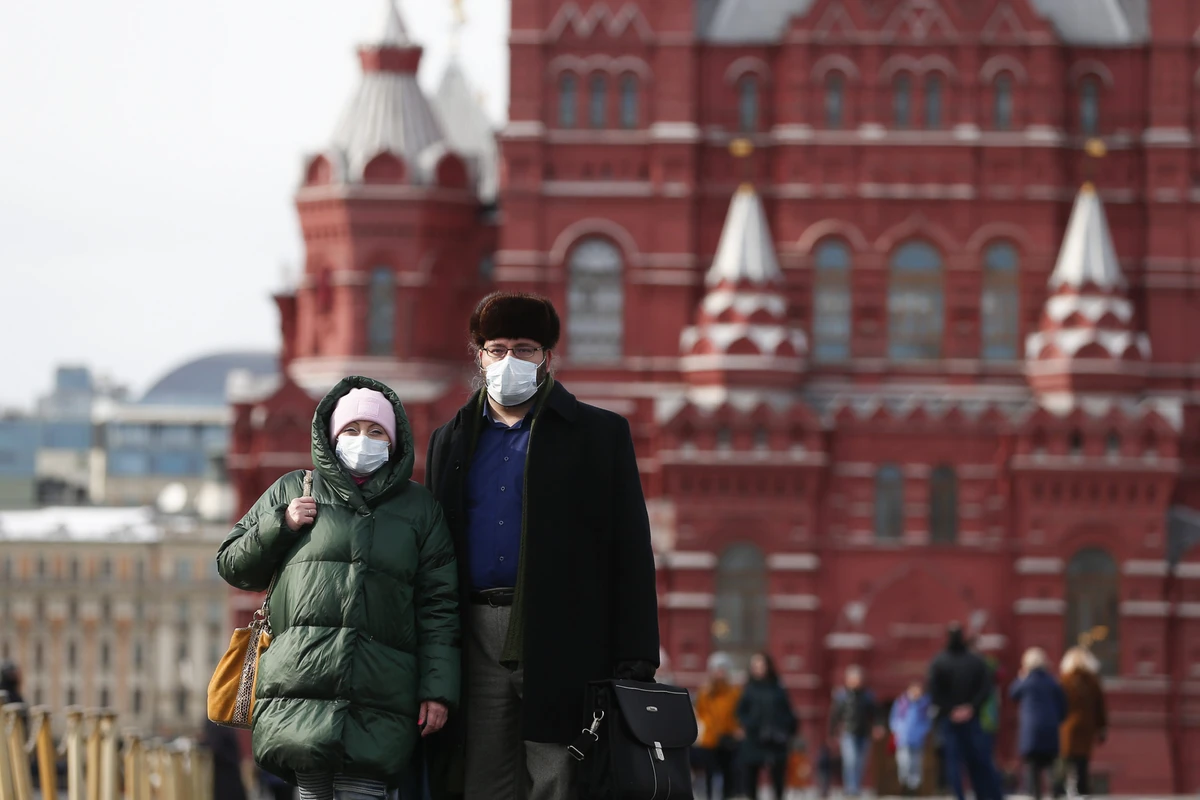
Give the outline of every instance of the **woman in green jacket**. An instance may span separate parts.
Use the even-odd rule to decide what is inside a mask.
[[[299,786],[302,800],[380,798],[404,778],[418,738],[441,729],[459,697],[460,664],[457,577],[453,546],[439,506],[426,489],[410,480],[415,458],[411,430],[399,398],[387,386],[367,378],[349,376],[319,403],[312,428],[313,496],[303,497],[303,470],[283,475],[257,502],[223,542],[217,556],[218,571],[229,584],[247,591],[264,591],[278,573],[268,604],[273,640],[259,663],[253,721],[253,757],[263,768]]]

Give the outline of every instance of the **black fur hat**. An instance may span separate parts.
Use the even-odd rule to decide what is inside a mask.
[[[560,319],[549,299],[533,294],[510,292],[496,292],[485,297],[480,301],[470,319],[470,336],[475,345],[481,347],[486,341],[503,338],[511,339],[526,338],[535,341],[545,349],[554,349],[560,336]]]

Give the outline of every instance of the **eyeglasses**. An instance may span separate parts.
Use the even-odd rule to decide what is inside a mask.
[[[482,350],[495,359],[504,359],[510,351],[520,359],[528,359],[533,357],[544,348],[540,347],[526,346],[520,346],[513,348],[497,345],[482,349]]]

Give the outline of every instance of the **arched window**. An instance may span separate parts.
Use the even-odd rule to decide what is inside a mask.
[[[849,247],[842,240],[826,239],[817,246],[815,256],[813,319],[814,359],[820,362],[833,362],[844,361],[850,357],[851,322],[851,305],[850,278],[851,256]]]
[[[1096,136],[1099,132],[1099,118],[1100,86],[1098,78],[1094,76],[1088,76],[1080,83],[1080,131],[1085,136]]]
[[[605,75],[598,74],[591,77],[590,86],[589,109],[589,123],[592,128],[606,128],[607,120],[607,79]]]
[[[1119,669],[1119,576],[1116,561],[1105,551],[1098,548],[1086,548],[1076,553],[1069,562],[1066,571],[1067,592],[1064,648],[1081,643],[1087,644],[1100,662],[1102,675],[1116,675]]]
[[[639,108],[639,102],[638,81],[636,76],[628,74],[622,77],[620,83],[620,123],[622,128],[629,129],[636,128],[638,124]]]
[[[831,72],[826,75],[825,86],[825,128],[832,130],[841,129],[844,123],[844,76],[838,72]]]
[[[375,356],[390,356],[395,354],[395,283],[393,271],[388,267],[377,267],[371,270],[369,289],[367,326],[368,354]]]
[[[904,530],[904,494],[903,477],[899,467],[893,464],[885,464],[878,469],[875,480],[875,532],[877,540],[886,541],[898,541],[902,538]]]
[[[623,352],[623,266],[621,254],[615,246],[605,239],[594,237],[581,241],[572,251],[569,262],[568,333],[571,360],[577,363],[619,359]]]
[[[719,559],[716,578],[716,592],[712,633],[712,649],[727,652],[743,665],[752,654],[766,647],[768,636],[767,578],[765,557],[759,548],[750,543],[738,543],[727,548]]]
[[[936,130],[942,128],[943,102],[943,90],[942,76],[937,73],[930,73],[925,80],[925,93],[924,102],[925,128],[929,130]]]
[[[572,128],[576,127],[577,111],[577,79],[573,74],[565,73],[560,77],[559,86],[559,126],[563,128]]]
[[[927,243],[914,240],[903,245],[891,257],[888,306],[889,312],[889,357],[894,360],[935,359],[941,355],[943,329],[942,262],[938,251]]]
[[[1018,293],[1019,257],[1015,247],[1005,241],[988,246],[984,254],[981,311],[982,356],[984,360],[1011,360],[1018,357],[1019,329],[1019,297]]]
[[[753,132],[758,129],[759,121],[759,88],[757,75],[746,75],[738,82],[738,103],[739,129],[743,132]]]
[[[957,539],[958,508],[957,501],[957,482],[954,468],[948,465],[940,465],[933,470],[930,480],[930,495],[929,516],[930,536],[932,543],[945,544],[954,543]]]
[[[993,90],[993,126],[996,131],[1007,131],[1012,127],[1013,105],[1013,84],[1011,76],[1003,74],[995,79]]]
[[[893,78],[893,127],[900,130],[907,129],[911,126],[912,106],[912,80],[908,74],[902,73]]]

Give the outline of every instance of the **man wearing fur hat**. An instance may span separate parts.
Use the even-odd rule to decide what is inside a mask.
[[[588,682],[615,677],[651,680],[659,660],[656,589],[648,519],[628,422],[619,415],[581,403],[553,379],[551,367],[560,330],[559,316],[548,299],[528,294],[496,293],[482,299],[470,320],[471,345],[483,385],[453,419],[434,433],[428,451],[426,481],[443,507],[456,545],[463,599],[464,670],[462,712],[430,750],[431,789],[434,797],[554,800],[572,797],[572,761],[566,750],[582,727],[584,694]]]

